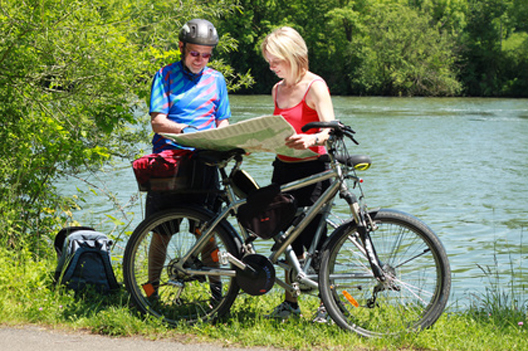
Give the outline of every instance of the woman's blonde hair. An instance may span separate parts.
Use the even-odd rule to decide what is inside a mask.
[[[265,38],[261,45],[261,50],[264,57],[266,59],[266,53],[288,62],[291,68],[291,77],[295,83],[299,82],[306,71],[308,71],[308,50],[305,42],[301,35],[294,29],[290,27],[280,27],[275,30]]]

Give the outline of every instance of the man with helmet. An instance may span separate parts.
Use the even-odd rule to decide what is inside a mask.
[[[209,21],[201,19],[193,19],[186,23],[182,28],[179,35],[179,46],[181,54],[181,61],[172,63],[162,68],[156,73],[152,84],[150,104],[151,125],[155,134],[153,141],[154,153],[169,149],[183,149],[183,147],[157,133],[184,133],[193,130],[205,130],[228,125],[228,119],[231,115],[225,79],[222,74],[206,66],[219,39],[215,28]]]
[[[181,60],[162,67],[153,78],[150,101],[151,126],[155,134],[152,141],[154,154],[167,150],[182,150],[191,149],[164,137],[159,133],[187,133],[221,127],[228,125],[231,114],[225,79],[221,73],[206,66],[219,39],[217,32],[212,23],[203,19],[194,19],[187,22],[181,29],[179,35],[179,47],[181,54]],[[160,211],[179,205],[192,203],[207,206],[213,210],[216,198],[215,194],[179,194],[148,191],[146,203],[146,217],[150,216]],[[166,234],[153,234],[149,256],[149,283],[156,293],[170,237]],[[218,176],[216,167],[195,165],[204,168],[194,173],[203,177],[204,189],[217,189]],[[203,251],[212,249],[206,247]]]

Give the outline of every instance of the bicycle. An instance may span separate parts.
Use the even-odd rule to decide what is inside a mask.
[[[432,326],[444,311],[449,295],[451,284],[450,266],[444,247],[437,236],[425,223],[413,216],[397,210],[385,209],[368,210],[357,171],[369,169],[371,162],[369,156],[349,154],[346,143],[347,139],[357,144],[352,129],[338,121],[310,123],[304,127],[303,132],[313,128],[327,128],[331,130],[327,146],[330,170],[280,186],[280,192],[284,193],[326,179],[331,180],[331,184],[314,205],[298,210],[292,223],[273,237],[273,247],[269,257],[257,253],[254,243],[258,238],[237,221],[238,232],[228,219],[235,219],[239,208],[248,202],[248,194],[260,191],[240,167],[246,151],[238,149],[222,152],[204,152],[203,162],[218,166],[221,177],[223,205],[218,214],[204,208],[191,206],[168,210],[146,219],[134,230],[125,249],[123,265],[124,282],[134,304],[143,313],[152,315],[174,325],[180,322],[216,321],[227,313],[241,290],[251,295],[264,295],[276,284],[297,296],[306,291],[317,290],[330,317],[340,327],[366,337],[400,333],[404,330],[420,330]],[[153,233],[167,234],[166,256],[159,282],[149,282],[149,248]],[[312,219],[319,214],[323,215],[313,243],[302,262],[297,258],[290,245]],[[334,202],[339,197],[347,202],[351,217],[342,222],[334,221],[331,215]],[[316,249],[325,225],[334,229],[325,241],[319,253]],[[275,265],[289,271],[290,284],[275,276]],[[234,163],[229,172],[227,166]]]

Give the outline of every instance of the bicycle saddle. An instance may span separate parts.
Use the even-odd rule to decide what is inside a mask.
[[[219,166],[225,162],[245,154],[245,150],[240,148],[237,148],[226,151],[208,150],[197,150],[193,156],[193,159],[206,164],[210,166]]]
[[[344,164],[357,170],[366,170],[371,166],[372,162],[370,156],[366,155],[346,155],[340,154],[335,156],[336,159],[339,163]],[[330,159],[328,155],[324,155],[319,158],[323,161],[328,163]]]
[[[337,155],[336,158],[340,163],[345,164],[358,170],[365,170],[369,168],[371,166],[372,162],[370,156],[366,155],[348,155],[348,158],[345,157],[345,155]]]

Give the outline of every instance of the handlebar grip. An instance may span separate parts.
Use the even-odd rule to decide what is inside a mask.
[[[312,122],[308,123],[301,128],[302,132],[306,132],[311,129],[318,128],[325,128],[340,129],[345,126],[340,122],[336,120],[332,121],[328,121]]]
[[[355,139],[353,135],[356,132],[348,126],[344,124],[337,120],[327,121],[312,122],[308,123],[301,128],[302,132],[306,132],[311,129],[318,128],[328,128],[332,129],[332,134],[338,137],[347,136],[351,140],[357,145],[360,145]]]

